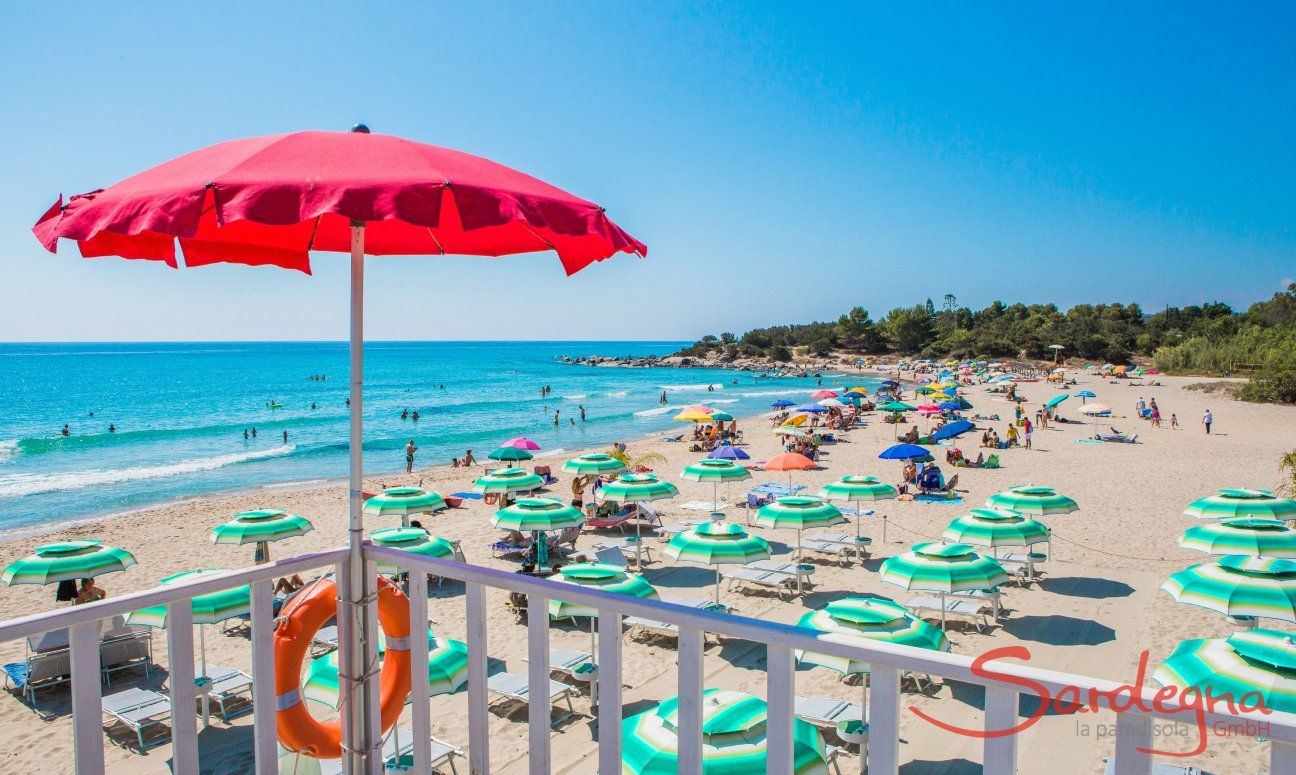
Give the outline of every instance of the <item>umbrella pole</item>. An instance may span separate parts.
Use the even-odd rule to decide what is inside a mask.
[[[642,544],[641,528],[642,522],[642,518],[637,518],[635,522],[636,530],[635,553],[636,571],[642,574],[641,548]],[[642,517],[641,513],[637,513],[637,517]],[[638,505],[635,509],[638,511]]]
[[[354,219],[351,224],[350,322],[349,341],[349,472],[348,559],[349,600],[345,601],[350,610],[349,634],[343,652],[346,658],[340,678],[348,734],[345,739],[344,756],[348,772],[366,772],[373,749],[380,744],[370,738],[370,709],[378,707],[377,687],[374,682],[365,678],[367,665],[376,660],[375,633],[371,631],[370,598],[374,588],[374,579],[366,573],[363,554],[362,479],[363,308],[365,223]]]
[[[855,554],[857,561],[861,559],[861,545],[860,541],[861,535],[861,517],[860,508],[857,503],[855,504],[856,518],[855,523],[856,527]]]
[[[945,601],[945,592],[940,592],[941,610],[941,628],[943,633],[946,629],[946,615],[944,603]]]
[[[715,602],[718,606],[720,602],[720,587],[721,573],[718,564],[715,568]]]

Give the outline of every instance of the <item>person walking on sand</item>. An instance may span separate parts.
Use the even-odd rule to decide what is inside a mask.
[[[1023,418],[1024,449],[1032,449],[1032,438],[1033,426],[1029,418]]]
[[[410,439],[405,448],[405,452],[407,468],[407,473],[412,473],[415,453],[418,449],[415,445],[413,439]]]
[[[1213,423],[1213,414],[1208,408],[1204,414],[1202,420],[1205,430],[1205,432],[1208,436],[1211,432],[1211,427]]]

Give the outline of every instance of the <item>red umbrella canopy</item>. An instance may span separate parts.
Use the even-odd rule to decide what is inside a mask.
[[[646,247],[607,218],[603,208],[515,170],[477,156],[358,128],[352,132],[311,131],[227,141],[178,157],[108,187],[59,201],[32,229],[47,250],[55,251],[59,238],[75,240],[85,258],[109,255],[177,264],[175,242],[178,238],[186,266],[200,266],[219,262],[278,266],[310,273],[309,251],[350,252],[352,220],[365,223],[365,252],[372,255],[459,254],[493,256],[548,250],[556,250],[568,275],[620,252],[646,255]]]

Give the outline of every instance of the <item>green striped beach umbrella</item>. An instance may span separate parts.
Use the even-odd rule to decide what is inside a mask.
[[[497,511],[491,516],[491,524],[498,529],[532,533],[537,549],[536,563],[539,567],[548,563],[547,542],[541,538],[541,532],[559,530],[582,525],[585,520],[585,515],[580,509],[563,503],[557,499],[551,498],[530,497],[520,499],[513,504]]]
[[[838,508],[815,497],[793,495],[779,497],[775,501],[760,508],[757,513],[756,522],[758,526],[774,529],[795,529],[797,533],[797,542],[796,563],[801,561],[801,543],[802,531],[807,528],[826,527],[841,524],[847,521]],[[801,580],[798,576],[798,591],[801,591]]]
[[[899,586],[912,591],[930,591],[939,593],[943,602],[945,594],[967,591],[986,590],[1007,582],[1008,576],[998,561],[975,552],[971,545],[936,542],[922,542],[914,545],[911,551],[887,559],[881,564],[880,577],[883,582]],[[942,609],[942,631],[946,625],[944,613]]]
[[[674,485],[652,473],[630,473],[620,475],[612,482],[601,488],[600,493],[604,500],[622,503],[648,502],[675,497],[679,491]]]
[[[200,675],[207,676],[207,667],[205,643],[205,625],[218,623],[225,620],[250,613],[250,585],[242,585],[205,595],[196,596],[191,601],[193,624],[198,625],[200,646]],[[161,605],[133,611],[125,617],[125,623],[162,629],[167,626],[167,606]],[[160,581],[163,586],[193,581],[227,572],[220,569],[201,569],[169,575]],[[203,713],[204,727],[207,727],[207,698],[204,697]]]
[[[529,451],[511,446],[506,446],[495,449],[487,455],[491,459],[503,462],[517,462],[530,460],[534,457]]]
[[[896,487],[882,482],[875,476],[848,475],[825,486],[818,494],[821,499],[833,502],[844,502],[848,503],[871,502],[898,498],[899,493]],[[856,555],[860,557],[861,516],[857,506],[855,518],[857,550]],[[885,518],[884,516],[883,531],[883,539],[885,542]]]
[[[1058,494],[1050,487],[1028,485],[1013,487],[1006,491],[994,494],[988,498],[986,504],[992,508],[1005,509],[1018,512],[1025,515],[1034,517],[1072,513],[1079,508],[1076,502],[1071,498]]]
[[[313,525],[305,518],[291,514],[281,509],[264,509],[237,513],[231,521],[217,526],[211,531],[211,541],[215,544],[243,545],[250,543],[256,544],[254,562],[261,564],[269,561],[268,543],[302,535],[313,530]]]
[[[563,567],[549,580],[595,589],[606,592],[625,595],[640,599],[660,599],[657,590],[639,574],[633,574],[610,563],[573,563]],[[597,609],[579,604],[551,598],[549,602],[549,615],[551,619],[567,619],[590,618],[591,655],[597,655],[595,620],[598,615]],[[618,636],[613,632],[612,637]]]
[[[459,552],[456,546],[447,539],[431,535],[424,530],[416,527],[394,527],[372,531],[370,537],[376,545],[400,549],[423,557],[459,559]],[[379,562],[376,567],[379,573],[390,574],[402,572],[400,568],[389,563]]]
[[[520,468],[510,467],[493,471],[477,479],[471,487],[475,493],[509,496],[521,492],[530,492],[540,489],[544,483],[543,478],[536,474],[528,472]]]
[[[1048,541],[1050,532],[1044,524],[1024,516],[1017,512],[1005,509],[977,508],[965,515],[952,520],[942,536],[945,541],[994,548],[1002,546],[1027,546]]]
[[[699,482],[711,482],[713,486],[713,506],[715,510],[719,511],[718,490],[719,484],[750,479],[751,475],[750,471],[732,460],[707,458],[692,464],[684,468],[681,475],[684,480]]]
[[[893,401],[875,407],[881,411],[900,413],[916,410],[916,407],[900,401]]]
[[[69,580],[86,579],[112,572],[124,570],[136,564],[135,557],[126,550],[104,545],[99,539],[82,539],[49,544],[37,547],[34,554],[15,561],[5,568],[0,578],[6,585],[29,584],[51,584]]]
[[[1296,501],[1277,497],[1267,490],[1235,488],[1219,490],[1217,494],[1191,503],[1184,511],[1184,515],[1204,519],[1219,519],[1235,517],[1257,517],[1275,519],[1296,519]]]
[[[468,660],[467,644],[461,641],[436,636],[429,629],[428,634],[429,656],[427,677],[431,696],[455,693],[467,682]],[[339,706],[339,671],[338,664],[339,652],[335,651],[311,660],[301,695],[306,699],[321,703],[336,710]],[[385,639],[380,633],[378,650],[380,659],[385,651]]]
[[[397,487],[389,488],[365,501],[362,514],[367,517],[377,517],[400,516],[402,526],[408,526],[410,514],[430,514],[449,508],[444,499],[439,493],[417,487]]]
[[[603,500],[619,503],[643,503],[672,498],[679,494],[676,486],[652,473],[622,473],[615,480],[603,487],[598,491]],[[635,541],[636,565],[641,567],[642,519],[635,519]]]
[[[563,471],[576,474],[614,474],[625,470],[626,464],[621,460],[605,453],[591,453],[568,460],[562,466]]]
[[[744,564],[770,558],[769,544],[765,539],[748,533],[741,525],[724,521],[714,521],[697,525],[672,537],[663,551],[668,558],[701,564],[718,566],[724,564]],[[716,576],[715,599],[718,604],[720,575],[717,567]]]
[[[797,626],[836,636],[838,640],[863,639],[949,652],[952,646],[943,631],[927,623],[898,603],[880,598],[846,598],[830,603],[822,609],[805,614],[797,622]],[[869,673],[870,663],[800,650],[794,652],[799,663],[825,667],[846,675]]]
[[[1193,526],[1184,531],[1178,541],[1180,547],[1217,555],[1245,555],[1284,558],[1296,558],[1296,532],[1281,520],[1250,517],[1242,517],[1209,522]]]
[[[750,694],[730,690],[706,689],[702,697],[702,771],[704,775],[751,775],[766,771],[766,703]],[[671,697],[653,708],[625,719],[622,724],[622,773],[638,775],[674,775],[679,772],[679,697]],[[824,774],[828,772],[824,743],[818,731],[808,721],[793,718],[793,771],[799,775]]]
[[[1213,610],[1231,617],[1260,617],[1296,622],[1296,561],[1275,558],[1228,555],[1216,561],[1191,566],[1170,576],[1161,588],[1171,595],[1176,601]]]
[[[1296,646],[1290,633],[1269,629],[1260,628],[1232,634],[1226,638],[1188,640],[1179,644],[1171,655],[1152,674],[1151,679],[1162,686],[1171,686],[1183,689],[1194,687],[1215,697],[1228,696],[1235,704],[1249,693],[1258,692],[1265,708],[1286,713],[1296,712]],[[1255,706],[1254,697],[1247,697],[1247,706]]]

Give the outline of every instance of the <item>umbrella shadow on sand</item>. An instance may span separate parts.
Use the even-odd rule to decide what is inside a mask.
[[[1093,599],[1105,599],[1131,596],[1135,590],[1126,583],[1101,578],[1081,577],[1045,577],[1038,582],[1042,590],[1056,594]]]
[[[703,588],[715,586],[715,567],[699,565],[679,565],[645,569],[642,575],[647,581],[655,586],[660,586],[659,593],[672,587]]]
[[[899,771],[905,775],[980,775],[983,771],[982,765],[960,758],[939,761],[919,760],[908,762],[899,767]]]
[[[1114,629],[1093,620],[1060,615],[1027,615],[1003,621],[1000,625],[1004,631],[1022,640],[1061,646],[1086,645],[1091,646],[1114,641],[1116,634]]]

